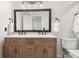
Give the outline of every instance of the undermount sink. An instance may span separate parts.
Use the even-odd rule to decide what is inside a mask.
[[[23,37],[28,38],[56,38],[56,36],[54,35],[10,35],[5,37],[18,37],[16,38],[21,37],[22,37],[25,38]]]

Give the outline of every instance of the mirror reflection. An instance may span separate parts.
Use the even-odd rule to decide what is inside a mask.
[[[15,22],[16,26],[15,25],[16,29],[16,30],[29,31],[42,31],[44,29],[45,30],[49,30],[49,19],[50,15],[49,17],[49,11],[16,11],[16,19],[15,17],[16,24]]]

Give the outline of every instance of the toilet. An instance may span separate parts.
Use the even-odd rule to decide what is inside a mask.
[[[75,58],[79,58],[79,50],[77,50],[77,39],[75,38],[62,38],[62,47],[67,49],[67,50],[72,57]]]
[[[69,54],[74,58],[79,58],[79,50],[68,50]]]

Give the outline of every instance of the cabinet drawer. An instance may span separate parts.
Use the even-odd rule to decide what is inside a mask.
[[[47,46],[56,46],[56,40],[54,39],[42,39],[42,43]]]
[[[28,38],[30,39],[25,39],[25,44],[31,46],[29,45],[34,45],[34,39],[32,39]]]
[[[46,39],[36,39],[35,41],[35,45],[40,46],[56,46],[56,41],[53,39],[48,39],[44,38]]]
[[[19,45],[20,44],[21,45],[25,44],[25,39],[19,38],[20,39],[16,38],[14,39],[12,38],[8,38],[10,39],[5,39],[8,44],[12,44]]]

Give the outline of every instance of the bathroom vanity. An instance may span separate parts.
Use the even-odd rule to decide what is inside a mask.
[[[56,56],[56,51],[57,49],[56,48],[57,44],[56,46],[57,41],[56,36],[52,35],[13,35],[11,36],[6,36],[5,39],[4,45],[4,49],[3,53],[4,51],[3,55],[4,59],[5,57],[8,58],[55,58]]]

